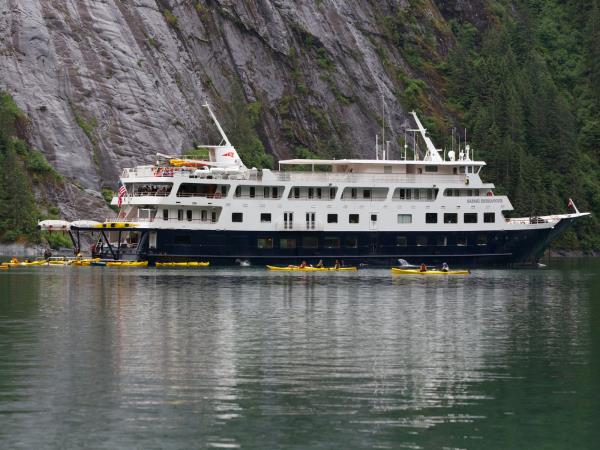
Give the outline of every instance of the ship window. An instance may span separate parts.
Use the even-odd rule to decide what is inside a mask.
[[[447,246],[447,237],[445,236],[438,236],[436,239],[436,246]]]
[[[420,198],[420,190],[418,189],[414,189],[414,198],[415,200],[419,200]]]
[[[310,248],[310,249],[314,248],[318,248],[318,239],[317,237],[309,236],[304,236],[302,242],[302,247],[305,248]]]
[[[283,249],[295,249],[296,247],[296,240],[294,239],[282,238],[284,239],[280,239],[280,248]]]
[[[235,192],[235,197],[240,197],[241,195],[241,186],[237,186]]]
[[[396,239],[396,246],[401,247],[406,247],[408,243],[407,241],[407,237],[405,236],[397,236]]]
[[[269,189],[268,187],[264,187],[263,190],[263,198],[269,198],[269,193],[270,195]]]
[[[311,199],[314,197],[314,188],[310,187],[312,188],[308,188],[308,198]]]
[[[300,196],[300,189],[299,187],[295,187],[294,190],[294,198],[298,199]]]
[[[495,223],[495,213],[491,212],[487,212],[489,213],[484,213],[484,223]]]
[[[211,214],[211,220],[213,223],[217,221],[217,213],[216,211],[212,211]]]
[[[191,243],[191,236],[189,235],[176,235],[174,238],[174,243],[177,245],[190,245]]]
[[[260,216],[260,220],[262,223],[267,222],[271,222],[271,214],[269,213],[261,213]]]
[[[169,210],[167,209],[163,209],[163,220],[169,220]]]
[[[465,213],[464,216],[464,223],[477,223],[477,213]]]
[[[438,217],[437,213],[426,213],[426,223],[430,224],[437,223],[438,221]]]
[[[457,213],[444,213],[444,223],[449,224],[459,223],[458,222],[458,217]]]
[[[386,165],[388,166],[384,166],[384,174],[391,174],[392,172],[392,166]]]
[[[371,214],[371,217],[370,218],[371,222],[377,222],[378,218],[377,214]]]
[[[327,217],[327,222],[330,223],[338,223],[338,215],[336,214],[328,214]]]
[[[350,238],[346,238],[345,244],[347,248],[358,248],[358,239],[354,237],[348,237]]]
[[[417,236],[416,241],[416,245],[419,246],[427,246],[428,242],[427,236],[420,235],[422,236]]]
[[[269,249],[273,248],[273,240],[270,236],[265,238],[258,238],[257,241],[257,248],[262,249]]]
[[[249,189],[249,194],[250,198],[254,198],[256,194],[256,190],[254,186],[251,186]]]
[[[397,217],[397,222],[400,224],[408,224],[412,223],[412,214],[398,214]]]
[[[223,185],[222,186],[221,184],[220,189],[221,194],[224,198],[227,194],[227,186]]]
[[[243,222],[243,213],[235,212],[233,213],[232,214],[232,222],[235,222],[239,223]]]
[[[363,191],[363,198],[368,199],[372,198],[371,197],[371,190],[366,189],[364,190]]]
[[[461,237],[457,237],[456,241],[456,245],[459,246],[467,246],[467,238],[463,236],[459,236]]]
[[[184,210],[180,209],[178,211],[178,220],[181,221],[183,220],[184,214]]]
[[[193,216],[193,212],[192,210],[188,210],[187,209],[186,214],[187,221],[192,221]]]
[[[201,221],[207,221],[207,210],[201,210]]]
[[[349,214],[349,223],[352,224],[358,224],[359,222],[359,214]]]
[[[324,240],[324,247],[329,249],[336,248],[340,248],[340,239],[335,237],[325,237]]]
[[[273,187],[272,190],[272,197],[274,198],[278,198],[278,189],[277,187]]]
[[[487,236],[485,235],[478,235],[477,238],[477,245],[479,246],[483,246],[487,245]]]
[[[335,199],[336,193],[336,188],[330,188],[330,199]]]
[[[322,188],[316,188],[316,194],[317,198],[321,199],[322,197]]]
[[[429,166],[425,166],[425,172],[438,172],[438,166],[428,165]]]
[[[459,172],[462,174],[464,174],[466,171],[466,167],[464,166],[460,166],[459,168]]]

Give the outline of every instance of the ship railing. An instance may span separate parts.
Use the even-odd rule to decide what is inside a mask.
[[[233,198],[238,199],[242,199],[261,200],[281,200],[282,196],[275,196],[277,197],[269,196],[265,196],[261,194],[257,193],[253,197],[249,194],[235,194]]]
[[[507,224],[519,224],[524,225],[541,224],[557,222],[563,218],[555,216],[530,216],[532,217],[511,218],[507,219]]]
[[[226,198],[228,194],[216,193],[211,193],[213,194],[205,193],[183,193],[179,192],[176,196],[180,198],[190,198],[195,197],[200,198],[219,199]]]
[[[343,182],[356,183],[360,182],[403,183],[435,183],[455,183],[464,184],[467,178],[465,174],[449,175],[419,174],[385,174],[363,173],[341,173],[319,172],[272,172],[278,181],[307,181],[330,182]]]
[[[135,192],[129,193],[123,197],[144,197],[148,196],[153,197],[166,197],[170,195],[170,192],[163,192],[165,191],[159,192],[160,191],[154,192],[139,191]]]
[[[312,221],[301,221],[287,222],[279,222],[275,224],[275,229],[278,231],[324,231],[324,226],[322,222]]]

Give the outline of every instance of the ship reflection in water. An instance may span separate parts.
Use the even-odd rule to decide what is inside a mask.
[[[0,448],[286,448],[500,448],[588,448],[598,439],[595,369],[599,369],[591,350],[599,334],[590,327],[600,313],[593,303],[600,295],[600,286],[592,284],[598,263],[539,271],[476,271],[471,277],[443,279],[394,277],[386,270],[365,270],[354,273],[270,273],[260,268],[188,270],[73,268],[24,269],[0,275]]]

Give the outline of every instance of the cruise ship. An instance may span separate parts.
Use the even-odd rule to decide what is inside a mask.
[[[81,249],[83,233],[93,235],[92,256],[120,260],[146,260],[153,264],[157,262],[209,261],[213,264],[232,264],[242,261],[246,264],[291,263],[323,261],[330,264],[337,260],[346,264],[395,265],[400,258],[415,263],[462,265],[505,265],[537,261],[551,242],[573,221],[590,213],[580,213],[572,203],[573,213],[508,219],[505,214],[514,209],[506,195],[494,195],[494,185],[480,179],[486,162],[474,160],[472,148],[465,144],[455,152],[437,149],[414,111],[413,147],[405,146],[400,159],[390,159],[385,143],[376,145],[376,159],[292,159],[279,161],[278,170],[260,169],[246,167],[209,106],[205,105],[222,138],[220,145],[204,146],[208,155],[202,159],[158,154],[155,164],[123,169],[120,180],[121,188],[111,204],[119,207],[118,217],[101,222],[83,220],[72,222],[44,221],[39,224],[42,229],[68,232],[77,250]]]

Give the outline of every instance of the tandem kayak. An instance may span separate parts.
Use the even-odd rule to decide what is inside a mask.
[[[207,267],[211,264],[208,262],[156,262],[156,267]]]
[[[306,267],[302,268],[298,266],[274,266],[268,265],[266,266],[269,270],[276,271],[291,271],[314,272],[325,272],[332,271],[336,272],[341,271],[355,271],[358,269],[355,267],[345,267],[337,268],[331,267],[327,268],[327,267],[322,268],[312,267]]]
[[[96,258],[92,259],[82,259],[76,260],[72,262],[72,265],[77,266],[88,266],[92,265],[92,263],[100,262],[102,260],[99,258]]]
[[[148,266],[148,261],[109,261],[105,264],[110,267],[144,267]]]
[[[415,275],[469,275],[471,271],[467,270],[451,270],[447,271],[435,270],[420,271],[419,269],[412,269],[392,268],[392,273],[396,274]]]

